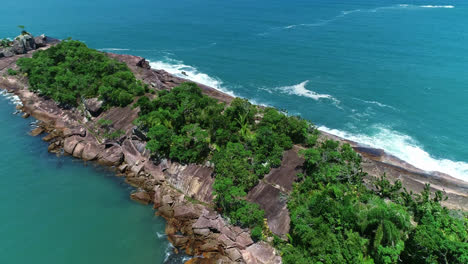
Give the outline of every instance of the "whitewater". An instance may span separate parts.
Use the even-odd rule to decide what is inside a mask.
[[[414,166],[419,169],[429,172],[441,172],[462,180],[468,181],[468,162],[454,161],[447,159],[437,159],[432,156],[415,140],[411,136],[389,129],[382,125],[373,125],[371,134],[356,134],[346,131],[330,128],[317,124],[318,129],[341,138],[347,139],[369,147],[383,149],[388,153]],[[237,96],[229,89],[223,87],[223,82],[218,78],[209,76],[208,74],[200,72],[196,67],[184,64],[182,61],[167,58],[163,61],[150,62],[152,69],[162,69],[176,76],[209,86],[232,96]],[[328,94],[321,94],[307,88],[308,80],[294,85],[274,87],[272,89],[260,88],[269,93],[273,91],[309,98],[315,100],[328,100],[339,107],[340,101],[334,97]],[[376,101],[369,101],[356,98],[353,99],[384,108],[389,108],[396,110],[395,108]],[[251,101],[256,103],[256,99]]]

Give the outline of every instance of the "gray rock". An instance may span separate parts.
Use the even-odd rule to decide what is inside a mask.
[[[99,163],[106,166],[117,166],[122,162],[123,158],[123,154],[120,146],[113,146],[107,149],[106,149],[99,154],[98,163]]]
[[[131,199],[146,205],[150,203],[151,201],[150,195],[146,192],[144,191],[140,191],[138,192],[132,193],[130,197],[131,197]]]
[[[92,98],[84,100],[84,104],[87,110],[95,117],[99,115],[102,112],[103,108],[102,110],[103,101],[102,101],[97,98]]]
[[[248,255],[252,256],[255,259],[256,263],[269,264],[280,264],[281,262],[281,258],[275,254],[275,250],[269,245],[263,241],[252,245],[248,247],[245,251],[249,253]],[[244,253],[243,251],[243,255],[244,257]]]
[[[173,202],[173,201],[170,195],[168,194],[167,194],[163,196],[162,199],[162,203],[165,204],[172,204]]]
[[[194,233],[202,236],[206,236],[210,235],[211,231],[207,228],[197,228],[193,229],[193,231]]]
[[[73,154],[73,152],[76,146],[82,139],[81,139],[77,136],[71,136],[73,137],[69,137],[64,140],[64,151],[69,154]]]
[[[230,248],[231,247],[234,245],[234,241],[233,241],[224,234],[221,234],[218,238],[218,239],[226,248]]]
[[[11,57],[15,55],[14,49],[11,47],[7,47],[9,48],[5,48],[1,50],[0,51],[0,58],[3,57]]]
[[[47,44],[47,37],[43,34],[34,38],[34,41],[36,45],[36,48],[45,47]]]
[[[230,248],[226,250],[226,253],[229,258],[233,261],[236,261],[243,257],[242,256],[238,249],[234,248]]]
[[[12,47],[15,54],[24,54],[28,52],[28,51],[35,50],[36,46],[35,41],[32,35],[28,34],[24,34],[17,37],[14,39]]]
[[[98,146],[95,143],[91,142],[87,142],[84,147],[82,154],[82,159],[86,161],[88,161],[96,159],[96,158],[100,152],[100,150]]]
[[[237,235],[236,241],[236,245],[237,244],[239,248],[243,249],[253,244],[253,241],[248,233],[244,232],[245,233],[241,233],[238,237]]]
[[[196,211],[194,207],[189,205],[180,205],[174,207],[174,217],[177,219],[185,220],[192,219],[196,219],[199,215],[200,213]]]

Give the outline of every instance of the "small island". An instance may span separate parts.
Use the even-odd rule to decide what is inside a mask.
[[[130,197],[144,204],[153,204],[159,214],[167,220],[166,232],[172,245],[194,257],[186,263],[466,263],[468,259],[468,220],[466,211],[447,209],[444,193],[422,182],[417,188],[394,177],[392,170],[404,171],[409,165],[400,166],[384,161],[393,159],[383,153],[320,132],[310,121],[284,113],[274,108],[254,105],[245,99],[231,97],[212,88],[173,76],[161,70],[153,70],[143,57],[105,53],[89,48],[82,42],[69,39],[60,41],[43,35],[35,38],[23,29],[22,33],[14,40],[2,40],[0,52],[0,88],[16,94],[23,103],[21,111],[41,121],[40,127],[32,131],[33,135],[48,134],[42,139],[50,143],[48,150],[59,155],[64,153],[89,162],[95,162],[115,168],[117,174],[125,176],[127,182],[137,189]],[[462,204],[466,198],[453,195],[447,205]],[[418,171],[407,171],[408,176],[429,177]]]

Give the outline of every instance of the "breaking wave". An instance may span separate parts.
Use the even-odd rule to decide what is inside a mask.
[[[382,108],[389,108],[394,110],[398,110],[395,107],[384,104],[377,101],[372,101],[364,100],[357,98],[352,98],[355,100],[360,101],[364,103],[369,104],[376,105]]]
[[[17,105],[22,105],[22,102],[19,97],[11,93],[9,93],[5,90],[1,90],[0,88],[0,95],[3,96],[11,102],[12,104]]]
[[[354,13],[374,13],[385,10],[398,9],[418,9],[422,8],[443,9],[452,9],[456,7],[452,5],[423,5],[401,4],[396,5],[387,6],[370,9],[362,9],[348,10],[342,11],[337,15],[329,19],[323,19],[313,23],[308,23],[294,24],[286,26],[273,28],[274,29],[281,29],[285,30],[292,29],[299,27],[312,27],[323,26],[342,18],[343,18]],[[263,36],[269,34],[266,32],[262,33],[257,35]]]
[[[321,94],[307,89],[306,86],[307,85],[309,81],[307,80],[305,81],[295,85],[289,86],[278,87],[274,89],[277,90],[283,93],[305,97],[311,98],[315,100],[326,99],[332,100],[333,101],[337,103],[340,101],[328,94]]]
[[[442,172],[464,181],[468,181],[468,163],[460,161],[454,161],[446,159],[438,159],[433,157],[420,146],[414,139],[409,136],[381,126],[374,126],[370,135],[362,134],[355,134],[335,129],[331,129],[320,125],[319,130],[353,141],[370,146],[370,147],[383,149],[388,153],[420,169],[430,172]]]
[[[97,50],[104,51],[128,51],[131,49],[119,48],[102,48]]]
[[[223,87],[223,82],[219,79],[215,77],[212,77],[205,73],[201,72],[196,68],[190,65],[186,65],[181,61],[167,58],[163,61],[150,62],[150,66],[154,69],[162,69],[178,77],[183,78],[202,84],[209,86],[232,96],[235,96],[233,92]]]

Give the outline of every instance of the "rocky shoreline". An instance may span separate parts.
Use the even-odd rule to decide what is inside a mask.
[[[250,236],[250,230],[229,225],[212,207],[212,187],[213,181],[211,164],[199,165],[192,164],[184,165],[166,160],[158,164],[154,164],[145,148],[145,136],[131,123],[138,115],[138,110],[130,107],[102,110],[98,99],[91,99],[83,101],[83,107],[65,110],[59,107],[51,100],[46,99],[28,90],[28,84],[25,77],[7,75],[7,69],[17,70],[16,62],[18,58],[32,55],[26,50],[22,53],[0,58],[0,88],[19,96],[23,104],[19,109],[24,112],[23,117],[31,116],[40,121],[39,126],[30,133],[34,135],[47,134],[42,140],[49,142],[48,151],[59,154],[63,153],[86,161],[97,162],[102,165],[112,167],[138,190],[130,195],[132,199],[145,204],[153,204],[159,214],[167,220],[166,231],[168,238],[175,247],[194,257],[186,263],[281,263],[281,259],[273,247],[265,242],[254,243]],[[380,150],[365,147],[322,132],[323,137],[349,142],[363,158],[363,169],[371,176],[380,176],[385,172],[391,180],[400,179],[408,190],[419,191],[429,182],[434,189],[443,190],[449,198],[444,204],[450,208],[468,210],[468,183],[453,178],[447,175],[426,173]],[[298,154],[300,147],[296,146],[292,149],[285,152],[281,166],[272,170],[262,181],[249,192],[248,199],[259,204],[265,211],[269,227],[272,233],[283,237],[289,231],[289,214],[284,197],[290,192],[297,173],[301,171],[302,159]],[[137,78],[149,85],[152,90],[170,89],[187,80],[173,76],[162,70],[152,70],[145,59],[138,56],[111,54],[109,56],[127,64]],[[97,127],[97,121],[102,119],[110,120],[114,129],[123,131],[123,135],[113,140],[105,139]],[[230,102],[233,98],[208,86],[200,85],[204,93],[221,101]],[[44,36],[42,49],[55,42]]]
[[[212,208],[212,193],[211,186],[213,182],[211,166],[191,165],[183,165],[166,160],[157,165],[151,160],[145,146],[144,135],[138,131],[132,122],[138,115],[138,109],[127,108],[115,108],[105,111],[99,111],[100,107],[97,100],[90,100],[84,103],[86,109],[62,109],[51,100],[43,98],[28,90],[28,84],[26,78],[19,76],[8,76],[7,69],[17,69],[15,62],[18,58],[32,55],[27,53],[0,58],[0,87],[19,97],[22,103],[17,109],[23,112],[24,119],[31,116],[39,120],[38,127],[31,131],[32,136],[47,134],[42,139],[49,143],[48,152],[70,155],[87,162],[96,162],[102,165],[115,168],[116,172],[125,177],[127,183],[135,187],[137,191],[131,194],[130,198],[144,204],[153,204],[158,214],[166,219],[166,233],[169,240],[175,247],[177,251],[182,250],[194,257],[186,263],[281,263],[281,259],[273,247],[264,242],[253,243],[249,230],[231,225]],[[110,54],[110,56],[128,63],[132,70],[139,72],[136,76],[145,81],[154,89],[169,89],[179,84],[180,80],[172,79],[170,75],[162,71],[152,71],[144,59],[132,56]],[[96,129],[96,122],[101,119],[111,120],[114,128],[126,132],[122,136],[114,140],[104,140]],[[225,101],[232,99],[205,86],[206,91],[216,98]]]

